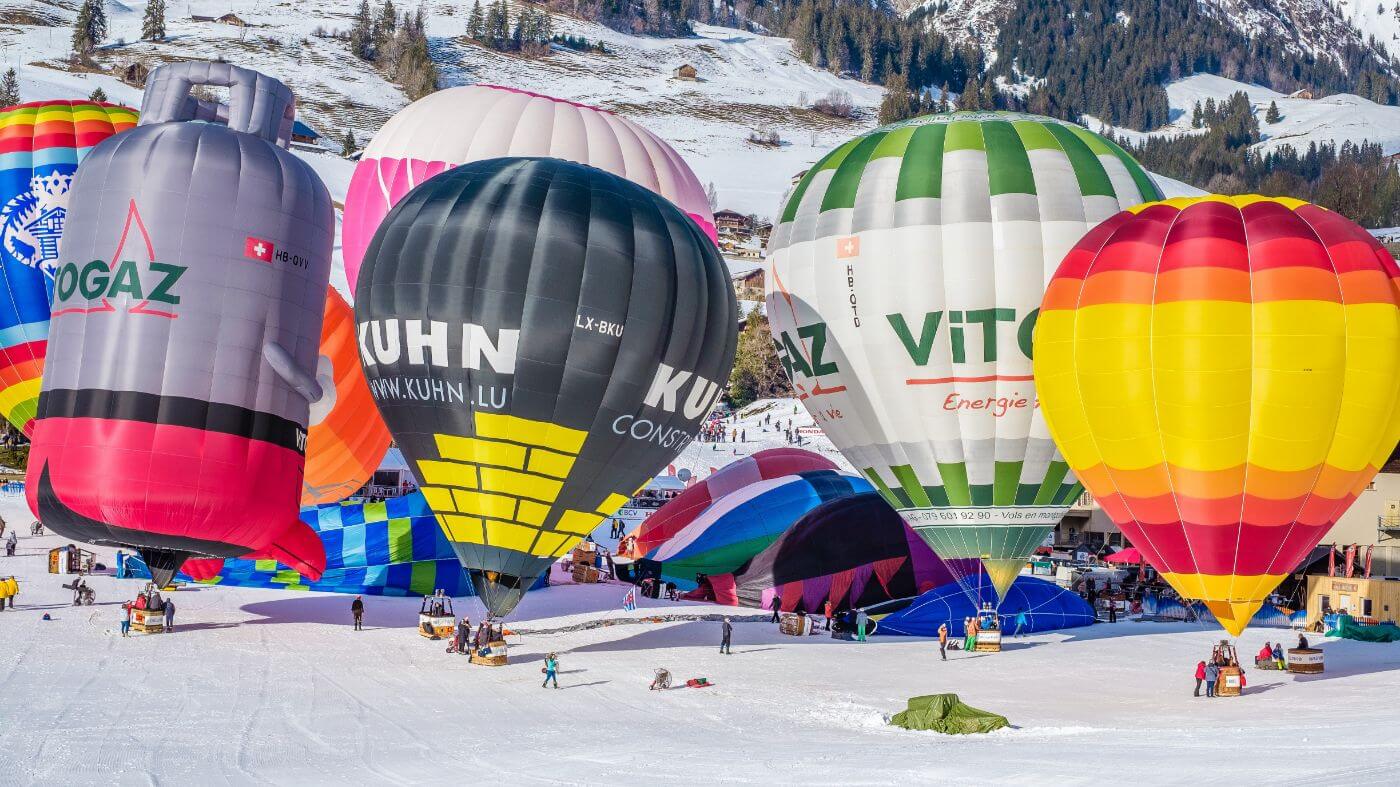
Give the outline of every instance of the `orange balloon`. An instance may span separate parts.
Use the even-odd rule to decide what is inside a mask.
[[[391,436],[374,403],[359,361],[352,308],[338,292],[331,288],[326,299],[317,377],[325,385],[328,377],[334,386],[334,395],[312,405],[301,504],[305,506],[339,501],[352,494],[367,482],[381,462],[391,443]]]

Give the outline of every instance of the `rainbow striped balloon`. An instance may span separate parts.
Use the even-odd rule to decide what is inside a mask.
[[[57,262],[58,244],[66,214],[68,189],[80,161],[93,146],[116,133],[136,126],[137,112],[127,107],[84,101],[40,101],[0,109],[0,269],[5,285],[0,295],[0,413],[19,429],[26,429],[36,412],[47,342],[53,270]]]
[[[1184,597],[1203,600],[1224,627],[1237,636],[1283,577],[1298,565],[1376,474],[1400,436],[1400,267],[1366,231],[1336,213],[1300,200],[1251,196],[1175,199],[1132,207],[1089,232],[1067,256],[1047,287],[1034,343],[1034,376],[1051,433],[1076,475],[1142,553]]]

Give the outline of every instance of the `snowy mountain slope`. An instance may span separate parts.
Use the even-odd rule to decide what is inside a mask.
[[[1342,15],[1365,36],[1374,36],[1377,41],[1388,48],[1392,55],[1400,55],[1400,4],[1393,0],[1338,0],[1337,8]]]
[[[1198,0],[1199,6],[1211,16],[1221,20],[1251,38],[1267,35],[1279,36],[1288,41],[1290,50],[1340,62],[1339,52],[1347,41],[1363,47],[1368,45],[1367,34],[1376,32],[1359,30],[1353,22],[1355,9],[1324,0]],[[1365,3],[1369,0],[1341,0],[1342,3]],[[1377,53],[1377,64],[1385,60]],[[1373,17],[1376,9],[1372,3],[1370,11]],[[1388,40],[1380,40],[1382,44],[1389,44]]]
[[[464,0],[426,0],[425,9],[431,48],[447,86],[480,82],[503,84],[603,107],[632,118],[674,144],[705,183],[715,183],[721,206],[770,217],[793,177],[828,149],[871,126],[883,89],[811,68],[792,54],[790,40],[701,25],[694,39],[661,39],[630,36],[587,22],[556,15],[554,31],[607,43],[609,55],[558,49],[547,58],[531,60],[482,48],[462,39],[470,4]],[[392,113],[408,103],[402,91],[372,66],[349,55],[345,41],[316,35],[318,31],[348,30],[359,0],[320,0],[314,4],[279,0],[167,1],[167,42],[139,41],[143,2],[128,0],[126,6],[108,2],[110,35],[95,58],[105,71],[137,61],[151,65],[176,59],[222,57],[233,63],[257,68],[287,82],[297,92],[299,116],[326,137],[338,140],[347,128],[363,144]],[[0,42],[6,61],[20,70],[24,99],[85,95],[100,84],[113,100],[136,101],[136,93],[105,74],[67,75],[70,28],[78,0],[0,0]],[[802,107],[834,90],[847,91],[862,117],[847,122]],[[235,12],[249,27],[192,21],[191,14],[217,15]],[[761,147],[746,140],[756,130],[775,130],[784,141],[777,148]],[[674,80],[671,71],[685,62],[698,68],[700,81]]]
[[[987,52],[994,52],[996,41],[1001,25],[1017,7],[1019,0],[895,0],[894,7],[907,16],[920,9],[926,14],[924,18],[928,25],[958,45],[975,43]]]
[[[1168,126],[1146,133],[1117,128],[1112,129],[1115,134],[1137,143],[1150,136],[1204,133],[1190,126],[1194,104],[1211,99],[1219,101],[1241,91],[1248,94],[1260,127],[1261,140],[1254,148],[1266,152],[1289,144],[1302,153],[1312,143],[1335,143],[1368,141],[1381,144],[1387,156],[1400,152],[1400,107],[1380,105],[1351,94],[1339,94],[1317,99],[1292,98],[1270,89],[1206,74],[1198,74],[1169,84],[1166,89],[1174,120]],[[1276,102],[1280,112],[1280,122],[1270,124],[1264,120],[1270,102]],[[1087,115],[1083,122],[1097,130],[1112,128]]]

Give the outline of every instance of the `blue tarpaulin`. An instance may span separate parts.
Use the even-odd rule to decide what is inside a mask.
[[[1025,610],[1027,620],[1021,633],[1035,633],[1091,625],[1094,621],[1093,609],[1081,597],[1050,582],[1027,576],[1018,576],[998,609],[1005,635],[1010,636],[1015,632],[1017,614]],[[976,615],[978,610],[959,584],[950,583],[922,594],[903,609],[878,619],[877,634],[935,637],[940,624],[948,623],[950,637],[964,637],[964,619]]]

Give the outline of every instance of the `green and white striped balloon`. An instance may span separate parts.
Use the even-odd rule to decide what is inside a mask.
[[[1062,517],[1081,489],[1053,444],[1038,406],[1031,365],[1031,338],[1046,283],[1067,251],[1092,227],[1131,205],[1162,198],[1150,176],[1117,144],[1073,124],[1039,116],[1001,112],[961,112],[920,117],[878,129],[837,147],[805,174],[787,200],[768,246],[767,308],[778,352],[806,407],[833,442],[944,559],[979,558],[1002,596],[1029,556]]]

